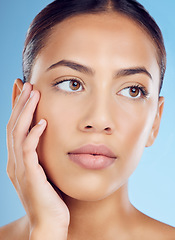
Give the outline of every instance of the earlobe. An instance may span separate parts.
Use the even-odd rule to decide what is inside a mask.
[[[23,84],[22,80],[18,78],[19,79],[16,79],[13,86],[12,99],[12,109],[14,107],[22,90],[23,86]]]
[[[156,117],[155,115],[155,119],[150,133],[146,146],[147,147],[151,146],[154,142],[158,134],[161,120],[162,115],[163,111],[164,103],[164,97],[159,97],[158,107]]]

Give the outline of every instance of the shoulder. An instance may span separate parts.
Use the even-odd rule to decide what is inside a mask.
[[[145,235],[141,238],[145,240],[147,239],[162,240],[175,240],[175,227],[168,225],[162,222],[156,220],[142,213],[141,213],[140,217],[140,221],[139,228],[144,234]],[[138,231],[138,228],[137,229]]]
[[[175,228],[171,226],[164,223],[158,221],[154,219],[151,219],[149,229],[150,227],[150,231],[155,238],[155,239],[164,240],[175,240]]]
[[[14,239],[23,240],[28,240],[29,238],[29,229],[27,217],[26,216],[17,220],[2,227],[0,227],[0,239],[7,240],[16,240]]]

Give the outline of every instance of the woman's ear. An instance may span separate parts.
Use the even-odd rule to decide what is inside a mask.
[[[23,83],[21,79],[17,78],[19,79],[16,79],[13,86],[12,99],[12,109],[14,107],[18,99],[23,87]]]
[[[164,103],[164,97],[159,97],[159,99],[157,111],[153,125],[148,139],[146,146],[147,147],[151,146],[154,142],[157,136],[159,131],[160,123],[163,111]]]

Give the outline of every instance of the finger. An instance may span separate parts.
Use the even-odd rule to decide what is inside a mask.
[[[16,121],[26,102],[30,95],[30,93],[32,89],[32,85],[29,83],[25,83],[23,87],[23,89],[13,109],[11,116],[7,125],[7,144],[8,154],[7,169],[7,173],[13,184],[15,185],[15,162],[14,155],[12,147],[12,131],[16,122]]]
[[[10,163],[8,164],[11,169],[12,170],[9,170],[14,178],[15,173],[17,170],[22,172],[23,167],[22,154],[22,148],[21,150],[22,141],[26,138],[28,131],[30,125],[33,118],[33,114],[36,108],[37,104],[39,100],[39,92],[37,91],[33,91],[30,93],[33,93],[33,97],[29,97],[28,101],[27,102],[24,106],[17,119],[14,127],[12,131],[12,138],[11,136],[8,138],[11,138],[11,146],[9,150],[10,153],[11,151],[11,156],[13,155],[10,160]],[[19,169],[15,170],[15,164],[17,164]]]
[[[20,148],[27,135],[31,124],[33,119],[33,115],[36,109],[39,99],[39,92],[37,91],[32,91],[30,96],[21,113],[17,120],[13,130],[12,132],[14,145],[14,151],[17,152]]]
[[[11,116],[7,125],[7,130],[10,130],[6,132],[11,132],[20,114],[28,99],[30,95],[32,89],[32,85],[29,83],[25,83],[23,87],[23,89],[12,111],[12,112]]]
[[[46,120],[42,119],[41,119],[38,124],[33,127],[25,140],[22,146],[23,152],[23,157],[25,165],[27,165],[27,167],[33,166],[33,164],[37,165],[38,163],[38,159],[36,151],[40,137],[43,133],[45,129],[47,124]]]
[[[20,158],[22,157],[23,161],[18,166],[19,161],[17,159],[16,162],[17,162],[16,175],[19,182],[23,182],[19,179],[23,179],[25,172],[25,177],[34,181],[35,176],[37,180],[39,174],[40,176],[41,174],[41,172],[44,176],[44,178],[46,178],[45,175],[41,171],[36,150],[40,137],[44,131],[46,127],[47,124],[45,120],[43,118],[38,124],[33,127],[25,140],[22,145],[22,155],[19,153],[15,154],[16,158]],[[25,166],[23,170],[21,166]]]

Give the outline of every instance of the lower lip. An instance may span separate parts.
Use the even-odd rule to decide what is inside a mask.
[[[70,152],[69,156],[70,160],[84,168],[89,169],[95,169],[93,170],[103,169],[109,167],[111,165],[112,165],[116,158],[113,158],[101,155],[82,154],[71,154]]]

